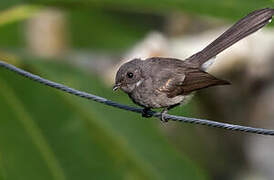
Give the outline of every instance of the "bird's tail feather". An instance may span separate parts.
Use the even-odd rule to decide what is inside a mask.
[[[240,20],[226,31],[220,36],[201,51],[197,53],[186,59],[188,61],[196,64],[200,67],[207,61],[221,52],[235,43],[247,36],[255,32],[267,24],[270,23],[274,14],[274,9],[270,8],[264,8],[266,9],[257,10],[253,12],[252,12]]]

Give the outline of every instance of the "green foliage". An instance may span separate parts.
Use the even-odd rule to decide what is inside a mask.
[[[232,19],[238,18],[243,15],[253,10],[266,7],[273,7],[274,3],[273,0],[235,0],[224,1],[214,0],[131,0],[133,1],[125,0],[69,0],[27,0],[31,3],[51,5],[62,7],[68,7],[72,8],[79,7],[99,8],[116,9],[127,11],[131,11],[151,13],[163,13],[165,14],[172,11],[185,11],[194,13],[199,14],[205,14],[209,15],[214,16],[224,17]]]
[[[145,34],[151,30],[156,29],[160,25],[160,21],[156,21],[161,18],[156,16],[150,15],[144,15],[140,14],[126,13],[115,11],[110,11],[94,9],[75,9],[67,11],[67,15],[69,24],[71,38],[73,46],[79,48],[87,48],[87,47],[95,49],[115,49],[117,50],[126,49],[142,38],[143,38]]]
[[[5,179],[91,179],[205,179],[205,174],[185,156],[179,153],[166,141],[157,128],[159,121],[141,118],[139,114],[131,113],[75,97],[41,85],[21,77],[4,69],[0,69],[0,107],[1,111],[0,130],[0,171]],[[105,88],[96,76],[90,76],[69,66],[61,64],[31,62],[25,66],[30,71],[66,84],[70,86],[109,98],[114,95],[110,88]],[[121,102],[125,100],[125,95],[115,95],[113,99]]]
[[[186,12],[195,15],[204,15],[228,19],[234,21],[242,17],[253,10],[266,7],[273,7],[274,3],[273,0],[231,0],[227,1],[211,0],[151,0],[137,0],[133,1],[123,0],[71,0],[67,1],[61,0],[28,0],[25,2],[36,5],[46,5],[46,7],[57,7],[62,9],[67,15],[71,41],[74,48],[91,48],[99,50],[124,50],[131,46],[141,38],[145,36],[147,32],[160,29],[162,25],[161,21],[165,15],[171,12]],[[20,46],[24,45],[22,32],[18,32],[23,28],[19,23],[4,27],[0,27],[0,47]],[[17,19],[19,20],[26,16],[31,16],[33,11],[37,7],[30,5],[28,6],[23,6],[25,9],[25,13],[19,13]],[[22,4],[16,1],[12,3],[5,3],[8,1],[0,1],[0,7],[10,7],[15,4]]]
[[[24,32],[20,32],[20,30],[22,27],[22,22],[18,22],[10,24],[0,27],[0,39],[1,39],[0,43],[0,47],[3,48],[18,48],[23,46],[24,44],[24,39],[22,33]]]
[[[8,48],[21,47],[25,44],[24,43],[23,37],[24,33],[21,28],[24,28],[22,20],[24,20],[35,15],[40,9],[40,7],[39,6],[25,5],[19,5],[11,8],[10,8],[0,11],[0,37],[1,41],[0,42],[0,46],[3,48]],[[1,1],[0,5],[4,6]]]

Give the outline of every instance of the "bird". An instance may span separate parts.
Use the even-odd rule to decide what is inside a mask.
[[[145,117],[151,117],[148,112],[152,109],[157,108],[163,108],[161,115],[161,121],[166,122],[165,117],[169,110],[181,104],[185,104],[195,91],[213,86],[225,85],[229,85],[230,82],[215,77],[207,72],[206,71],[206,65],[221,52],[245,37],[255,32],[271,22],[274,13],[274,9],[270,8],[265,8],[251,12],[237,22],[202,50],[189,57],[184,60],[174,58],[158,57],[151,57],[144,60],[136,58],[121,65],[116,74],[113,90],[120,89],[127,94],[132,101],[136,104],[143,107],[142,116]]]

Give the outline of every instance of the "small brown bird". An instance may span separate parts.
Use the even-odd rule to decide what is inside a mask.
[[[163,108],[161,121],[165,121],[164,116],[168,111],[170,109],[186,101],[192,92],[212,86],[231,84],[227,81],[219,79],[205,72],[207,62],[221,52],[235,43],[271,22],[272,17],[274,13],[274,9],[268,8],[255,11],[249,14],[240,20],[226,31],[220,36],[201,51],[195,54],[183,61],[178,59],[172,58],[155,57],[144,60],[138,59],[134,59],[122,65],[117,72],[114,85],[113,90],[120,88],[137,104],[145,108],[142,113],[143,117],[150,117],[146,112],[152,108]]]

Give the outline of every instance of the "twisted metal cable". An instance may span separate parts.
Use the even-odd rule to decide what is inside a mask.
[[[104,98],[91,94],[74,89],[58,83],[45,79],[37,75],[32,74],[14,66],[9,64],[2,61],[0,61],[0,67],[2,67],[10,71],[12,71],[20,75],[37,82],[50,87],[78,96],[83,98],[88,99],[104,104],[114,107],[134,112],[138,113],[142,113],[143,108],[138,108],[132,107],[114,102]],[[235,131],[240,131],[250,133],[266,135],[270,135],[273,136],[274,134],[274,130],[244,126],[218,122],[203,119],[191,118],[187,117],[177,116],[166,114],[164,119],[188,123],[198,124],[212,127],[225,129]],[[148,111],[148,114],[155,117],[160,118],[161,118],[161,113],[153,111]]]

